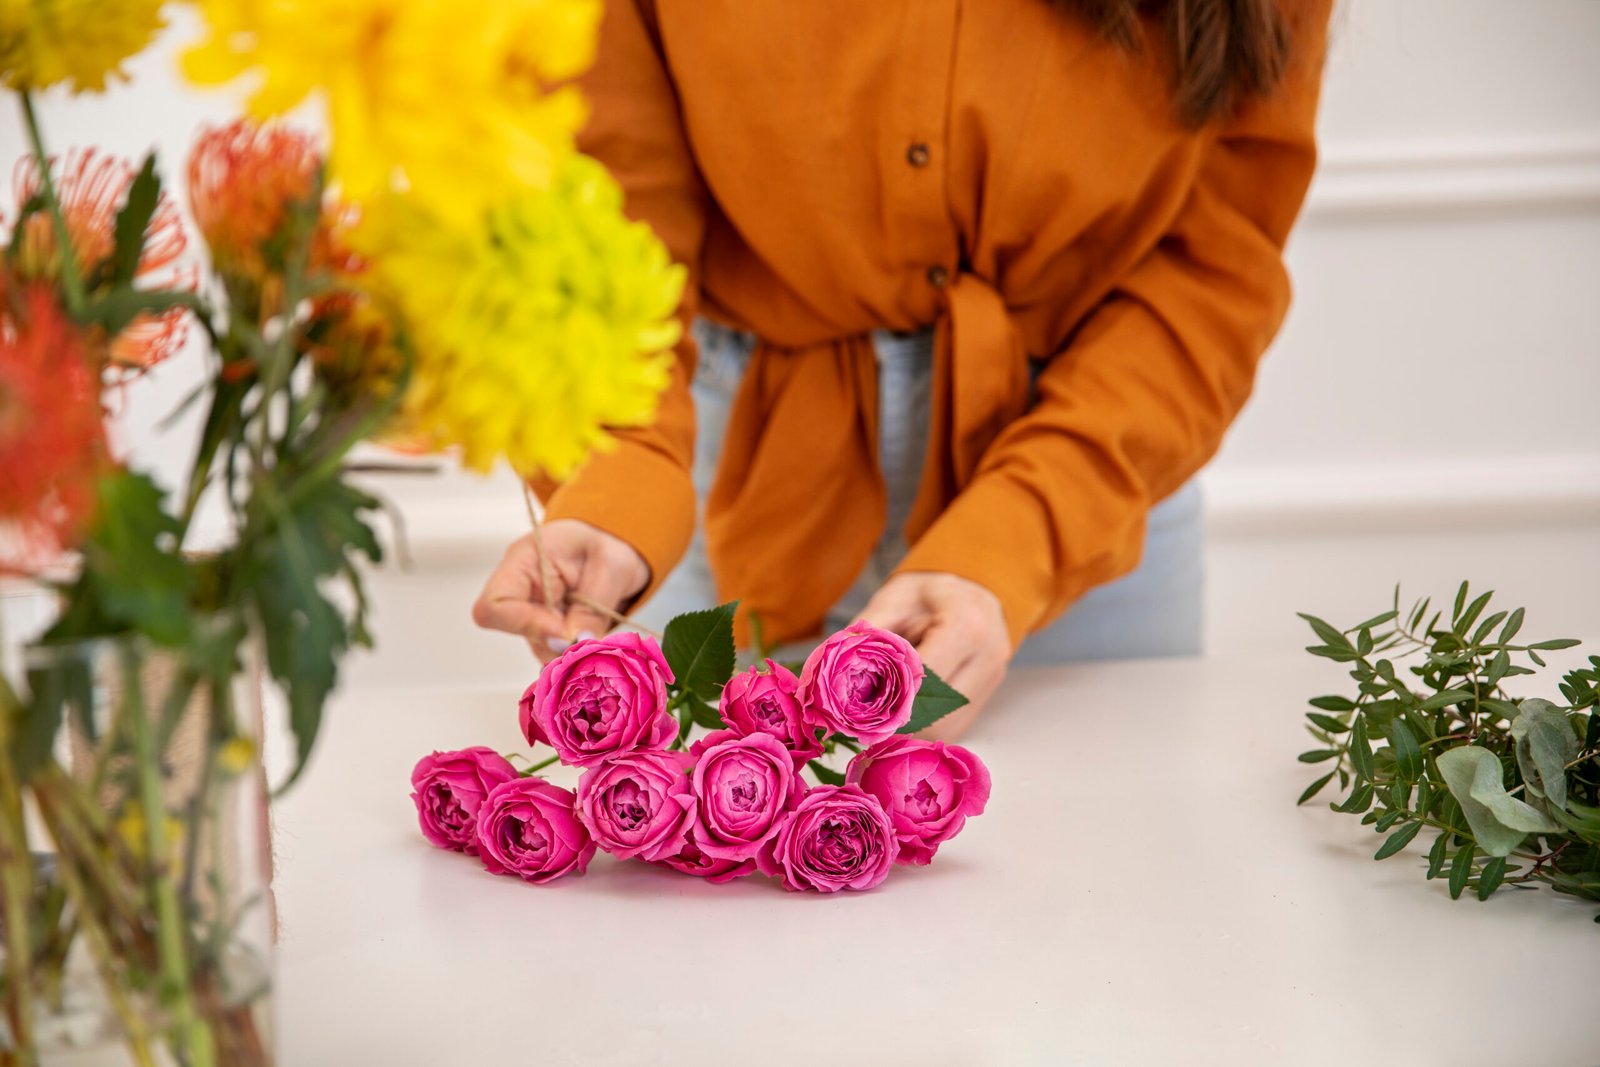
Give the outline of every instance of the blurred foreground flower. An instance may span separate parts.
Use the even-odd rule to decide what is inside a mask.
[[[52,160],[51,166],[77,270],[92,285],[115,253],[115,220],[135,180],[135,169],[124,160],[88,149],[69,153],[63,160]],[[194,266],[183,259],[188,244],[179,215],[169,196],[161,194],[148,226],[134,276],[141,283],[163,289],[192,289],[197,281]],[[181,348],[187,335],[188,311],[174,306],[159,314],[140,313],[99,353],[111,366],[141,372],[165,360]],[[21,281],[60,284],[63,265],[55,230],[47,213],[41,211],[28,218],[18,239],[12,268]],[[16,204],[24,205],[40,191],[40,174],[32,156],[18,162],[14,182]]]
[[[414,350],[414,375],[401,407],[401,433],[419,436],[435,448],[459,447],[465,466],[484,471],[502,456],[524,475],[542,471],[558,479],[572,475],[591,450],[612,444],[605,427],[646,426],[655,416],[659,395],[668,383],[680,326],[675,316],[686,275],[647,226],[625,219],[620,188],[597,162],[576,154],[569,156],[549,189],[529,189],[494,210],[482,232],[465,234],[441,228],[419,207],[401,196],[377,202],[355,233],[357,248],[369,258],[377,289],[401,309]]]
[[[127,79],[121,67],[122,62],[143,50],[164,23],[159,13],[164,0],[0,0],[0,84],[17,91],[37,90],[65,82],[73,92],[104,91],[109,78]]]
[[[13,285],[0,288],[0,524],[10,528],[0,547],[0,571],[54,555],[85,522],[94,504],[94,483],[104,451],[98,379],[85,361],[82,340],[46,288],[37,285],[21,288]]]
[[[490,204],[528,185],[546,185],[586,114],[575,88],[545,89],[575,76],[593,61],[600,0],[498,0],[476,3],[448,0],[197,0],[210,34],[184,56],[184,73],[198,85],[223,85],[243,76],[254,89],[247,106],[257,120],[284,114],[315,92],[324,99],[331,144],[330,176],[353,201],[402,187],[421,199],[432,212],[457,224],[473,224]]]

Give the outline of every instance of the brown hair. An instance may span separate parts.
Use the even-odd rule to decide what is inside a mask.
[[[1143,42],[1142,15],[1159,18],[1164,28],[1177,113],[1186,126],[1199,127],[1216,118],[1225,118],[1244,100],[1269,93],[1281,78],[1289,55],[1291,37],[1283,0],[1050,0],[1056,6],[1085,18],[1109,39],[1133,48]]]

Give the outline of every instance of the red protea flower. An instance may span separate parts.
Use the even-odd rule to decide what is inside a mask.
[[[236,302],[253,306],[234,310],[266,317],[280,312],[283,236],[292,208],[317,196],[323,159],[313,135],[279,124],[260,125],[241,118],[227,126],[203,131],[193,148],[188,167],[188,193],[192,215],[211,252],[213,266],[228,282]],[[313,270],[337,275],[356,272],[360,267],[340,236],[349,221],[347,208],[330,198],[318,205],[318,221],[312,238],[311,265]]]
[[[48,557],[69,544],[93,511],[94,481],[105,453],[99,377],[86,358],[85,338],[72,326],[47,285],[36,283],[22,287],[0,287],[0,527],[10,527],[0,538],[0,571],[20,569]]]
[[[127,161],[88,150],[70,152],[63,162],[50,161],[78,271],[91,280],[96,268],[114,253],[116,219],[136,172]],[[135,278],[149,287],[169,289],[194,289],[198,277],[193,265],[183,260],[188,243],[177,210],[164,191],[148,226]],[[140,314],[106,346],[105,357],[112,366],[137,372],[153,367],[177,352],[187,336],[188,316],[183,308],[172,308],[158,315]],[[42,212],[31,217],[20,236],[15,270],[19,280],[60,282],[61,257],[52,220]],[[14,184],[17,205],[25,204],[40,188],[39,174],[32,156],[19,161]]]

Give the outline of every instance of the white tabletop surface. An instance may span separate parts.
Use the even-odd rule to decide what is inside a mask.
[[[653,1064],[958,1065],[1065,1063],[1197,1064],[1600,1065],[1600,931],[1592,907],[1540,889],[1451,903],[1442,881],[1423,882],[1419,848],[1379,864],[1370,859],[1381,838],[1322,804],[1293,805],[1312,772],[1297,762],[1305,697],[1337,688],[1338,670],[1311,659],[1258,662],[1188,660],[1017,671],[966,741],[993,770],[992,804],[928,869],[897,869],[876,892],[792,895],[759,876],[722,886],[599,855],[586,875],[539,888],[483,872],[475,860],[429,848],[416,829],[407,776],[422,752],[479,743],[525,750],[516,728],[516,692],[348,692],[335,703],[308,777],[274,810],[282,932],[278,994],[283,1063],[292,1067]]]

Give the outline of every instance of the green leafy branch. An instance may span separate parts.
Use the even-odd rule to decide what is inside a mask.
[[[1557,891],[1600,902],[1600,713],[1600,656],[1565,674],[1559,686],[1565,707],[1537,698],[1516,699],[1503,683],[1548,666],[1541,653],[1575,647],[1573,639],[1518,642],[1525,610],[1490,611],[1491,592],[1470,599],[1470,588],[1463,582],[1446,616],[1425,598],[1401,616],[1399,587],[1390,610],[1343,630],[1311,615],[1302,615],[1320,641],[1307,652],[1348,666],[1357,692],[1313,697],[1306,727],[1319,746],[1299,754],[1302,762],[1328,768],[1300,794],[1298,804],[1313,799],[1335,779],[1345,794],[1331,809],[1356,816],[1384,837],[1374,859],[1396,856],[1426,830],[1434,832],[1424,877],[1445,878],[1453,899],[1471,887],[1482,901],[1504,885],[1545,882]]]
[[[661,647],[676,680],[668,687],[668,710],[679,721],[679,733],[673,748],[683,748],[695,726],[711,731],[725,728],[718,709],[722,691],[737,670],[734,622],[738,600],[709,609],[679,615],[666,624]],[[925,674],[913,704],[911,720],[897,732],[905,734],[919,732],[969,702],[966,698],[924,665]],[[810,761],[807,766],[820,784],[844,784],[844,775],[824,762],[839,748],[858,753],[862,749],[854,739],[837,734],[824,739],[824,757]],[[765,655],[758,621],[752,623],[759,659]]]

